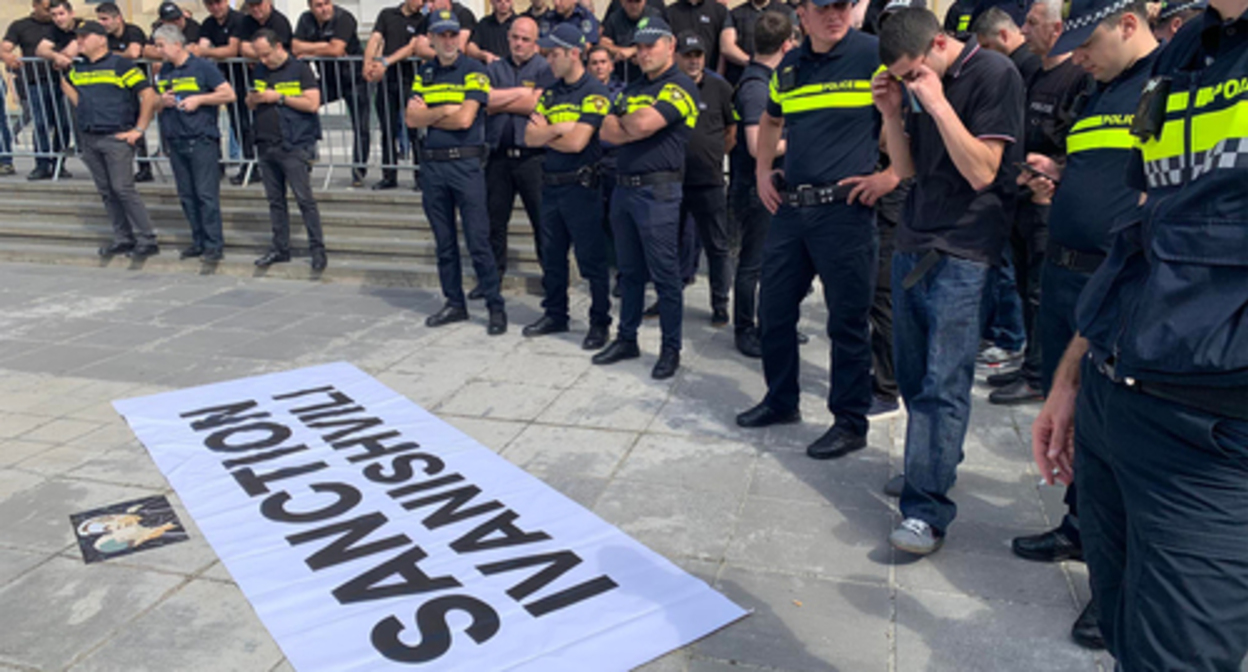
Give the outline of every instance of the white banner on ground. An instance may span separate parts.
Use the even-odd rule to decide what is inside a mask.
[[[349,364],[338,363],[115,402],[293,666],[302,672],[360,670],[452,670],[468,672],[597,672],[630,669],[721,628],[747,613],[714,590],[530,475]]]

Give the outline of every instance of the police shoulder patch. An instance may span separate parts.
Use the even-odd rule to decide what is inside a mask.
[[[595,94],[587,96],[583,102],[583,108],[587,109],[591,109],[596,113],[605,115],[609,107],[609,102],[605,96]]]

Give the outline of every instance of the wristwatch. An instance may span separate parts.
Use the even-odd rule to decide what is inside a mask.
[[[279,98],[277,102],[278,106],[286,106],[286,95],[284,94],[279,94]]]

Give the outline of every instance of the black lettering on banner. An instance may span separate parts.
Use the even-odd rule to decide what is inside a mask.
[[[399,555],[343,584],[333,591],[334,597],[342,604],[346,604],[407,595],[411,595],[438,591],[462,586],[462,584],[452,576],[431,577],[418,567],[418,563],[428,556],[420,546],[414,546]],[[396,575],[402,578],[401,582],[390,582],[380,585],[382,581]]]
[[[523,606],[531,615],[537,618],[585,600],[618,587],[616,583],[607,576],[603,575],[582,583],[550,596]]]
[[[356,446],[362,446],[366,453],[353,455],[347,458],[349,462],[354,463],[383,456],[407,451],[419,448],[419,444],[412,442],[404,442],[391,446],[386,446],[383,441],[401,436],[398,431],[388,431],[379,434],[334,442],[330,445],[336,450]]]
[[[359,412],[363,412],[366,410],[361,406],[352,406],[352,407],[330,410],[298,416],[300,420],[306,423],[311,421],[318,420],[325,418],[351,414]]]
[[[270,492],[267,483],[314,472],[329,467],[325,462],[318,462],[292,467],[284,468],[263,474],[256,474],[250,467],[231,472],[231,474],[249,496],[253,497]]]
[[[477,569],[485,576],[512,571],[536,565],[547,565],[543,569],[506,591],[508,595],[517,601],[521,601],[554,581],[581,563],[582,559],[572,551],[564,550],[551,553],[507,560],[478,566]]]
[[[381,419],[373,417],[308,423],[305,418],[304,422],[309,428],[318,429],[343,426],[343,429],[323,436],[324,440],[329,443],[343,439],[352,434],[385,424]]]
[[[321,508],[303,512],[293,512],[287,509],[286,504],[293,498],[285,490],[275,493],[264,500],[260,508],[261,514],[267,518],[276,522],[295,523],[305,523],[318,522],[339,516],[351,510],[363,499],[358,489],[345,483],[316,483],[307,487],[314,492],[323,493],[333,493],[337,496],[335,501]]]
[[[237,467],[253,465],[287,455],[307,450],[307,445],[299,444],[301,445],[281,448],[274,450],[238,458],[227,460],[222,463],[225,468],[231,470]]]
[[[512,523],[520,516],[509,509],[465,534],[450,544],[451,548],[459,554],[538,542],[551,539],[550,535],[542,531],[524,532]],[[487,537],[495,534],[499,535],[489,539]]]
[[[353,399],[341,392],[335,391],[327,393],[332,401],[320,404],[291,409],[291,413],[297,416],[318,411],[331,409],[336,407],[345,406],[355,403]]]
[[[321,387],[302,390],[273,396],[273,400],[285,400],[318,393],[328,393],[335,388],[331,385],[327,385]]]
[[[387,491],[387,493],[391,498],[396,499],[418,492],[422,491],[435,489],[453,483],[464,481],[463,475],[456,473],[407,485]]]
[[[222,452],[237,452],[261,449],[276,446],[284,442],[291,437],[292,431],[289,427],[275,422],[257,422],[251,424],[221,429],[208,436],[204,439],[204,445],[212,450]],[[242,434],[243,438],[252,433],[260,433],[261,437],[242,443],[235,444],[228,441],[237,434]]]
[[[500,628],[500,621],[496,612],[487,604],[472,597],[461,595],[453,595],[437,598],[426,602],[415,612],[416,626],[421,635],[420,643],[414,647],[406,644],[398,637],[405,627],[397,617],[390,616],[377,623],[372,632],[372,644],[385,658],[404,663],[425,663],[440,657],[448,651],[452,643],[451,631],[445,617],[450,611],[464,611],[472,617],[472,623],[464,631],[476,644],[482,644],[494,636]]]
[[[412,462],[421,461],[425,464],[423,471],[426,475],[434,475],[440,473],[445,467],[444,462],[438,457],[425,453],[409,453],[392,458],[392,472],[387,474],[384,469],[384,465],[379,463],[370,464],[363,469],[363,474],[371,481],[378,483],[392,484],[401,483],[411,479],[415,472],[412,466]]]
[[[213,414],[208,417],[191,422],[191,428],[197,432],[247,420],[269,417],[271,413],[265,412],[243,416],[236,415],[256,407],[258,403],[252,399],[237,403],[205,408],[181,414],[180,418],[188,418],[200,415]]]
[[[434,512],[422,520],[422,524],[428,529],[432,530],[496,510],[505,506],[500,502],[493,500],[467,509],[461,508],[483,492],[478,486],[468,485],[462,487],[401,503],[405,509],[413,510],[441,502],[446,502]]]
[[[338,535],[333,541],[310,556],[305,562],[314,571],[405,545],[411,543],[411,539],[403,534],[395,535],[356,547],[357,543],[386,524],[388,520],[385,515],[379,512],[374,512],[345,521],[288,536],[287,540],[292,546],[327,537]]]

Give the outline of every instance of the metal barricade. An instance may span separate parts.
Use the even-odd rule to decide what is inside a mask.
[[[4,113],[1,122],[5,128],[0,131],[0,157],[11,159],[18,157],[34,158],[38,165],[51,171],[54,179],[58,179],[66,157],[75,153],[77,146],[74,118],[71,107],[60,87],[62,74],[49,61],[39,58],[21,58],[18,71],[10,73],[13,97],[16,101],[16,110],[6,90],[3,96]]]

